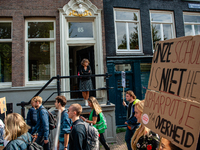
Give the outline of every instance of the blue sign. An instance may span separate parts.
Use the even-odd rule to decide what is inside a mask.
[[[193,8],[200,9],[200,4],[196,4],[188,3],[188,7],[191,8]]]

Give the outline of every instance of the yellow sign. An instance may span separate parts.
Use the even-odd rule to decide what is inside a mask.
[[[4,97],[2,98],[0,98],[0,102],[1,114],[6,112],[7,111],[6,102],[6,98]]]

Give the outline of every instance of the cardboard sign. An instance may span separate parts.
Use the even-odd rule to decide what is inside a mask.
[[[158,92],[147,90],[145,98],[145,102],[144,111],[142,117],[142,123],[156,133],[165,138],[171,141],[171,142],[184,150],[195,150],[196,148],[199,135],[200,126],[200,103],[193,101],[185,100],[171,94],[167,94],[162,92]]]
[[[6,102],[6,98],[4,97],[2,98],[0,98],[0,102],[1,114],[6,112],[7,110]]]
[[[125,89],[126,85],[126,75],[124,71],[121,72],[122,82],[122,87],[124,87]]]
[[[149,80],[148,89],[157,91],[161,91],[176,95],[181,97],[195,100],[200,102],[200,96],[199,92],[200,86],[200,35],[196,36],[190,36],[157,42],[155,48],[154,56],[152,60],[152,64],[150,76]]]

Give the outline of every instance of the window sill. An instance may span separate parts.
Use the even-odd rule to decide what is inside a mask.
[[[142,52],[134,52],[127,51],[123,52],[116,52],[116,55],[130,55],[128,56],[133,55],[144,55],[144,53]]]
[[[12,87],[12,83],[10,82],[2,82],[4,83],[0,83],[0,88],[8,88]]]
[[[49,81],[43,80],[45,81],[30,81],[26,82],[25,88],[26,87],[32,87],[43,86]],[[49,85],[50,86],[55,86],[56,85],[56,81],[52,81]]]
[[[20,87],[14,87],[4,88],[0,88],[0,92],[5,92],[3,91],[7,92],[20,91],[39,91],[41,89],[41,85],[39,88],[39,86],[31,87],[22,86]],[[51,90],[54,89],[52,90],[56,89],[56,86],[48,86],[48,88],[47,86],[45,90]]]

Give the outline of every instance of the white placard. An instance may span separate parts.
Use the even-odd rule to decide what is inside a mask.
[[[122,87],[124,87],[125,89],[126,85],[126,75],[124,71],[121,72],[122,80]]]

